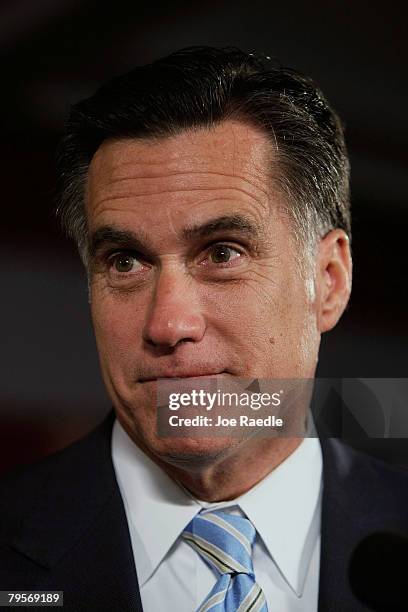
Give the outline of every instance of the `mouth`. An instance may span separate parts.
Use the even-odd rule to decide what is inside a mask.
[[[196,370],[192,370],[187,372],[164,372],[159,375],[155,376],[145,377],[141,377],[137,380],[142,383],[150,382],[159,380],[196,378],[221,377],[228,376],[228,374],[225,370],[221,371],[211,371],[203,373],[204,372]]]

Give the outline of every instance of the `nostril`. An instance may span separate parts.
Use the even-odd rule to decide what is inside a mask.
[[[157,308],[151,312],[149,317],[144,327],[144,340],[151,346],[159,347],[162,346],[173,348],[183,342],[197,342],[201,340],[205,332],[205,321],[203,316],[197,312],[193,312],[193,308],[187,304],[178,305],[170,309],[161,309]]]
[[[148,346],[153,347],[157,349],[161,349],[164,353],[168,352],[171,353],[176,347],[181,345],[185,343],[193,342],[197,341],[193,337],[189,338],[190,337],[185,337],[178,339],[177,338],[172,341],[169,338],[165,341],[161,341],[155,340],[150,337],[145,337],[144,340]]]

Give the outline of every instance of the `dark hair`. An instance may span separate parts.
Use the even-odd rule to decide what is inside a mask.
[[[288,196],[288,207],[295,221],[296,234],[304,240],[313,239],[333,228],[343,228],[350,236],[349,166],[341,122],[313,80],[293,70],[279,66],[266,57],[259,57],[234,48],[191,47],[176,52],[149,65],[138,67],[102,86],[95,94],[72,107],[57,157],[59,203],[58,212],[63,226],[69,235],[74,238],[84,259],[87,251],[87,226],[84,205],[84,192],[88,168],[93,156],[105,139],[168,137],[188,129],[212,126],[225,119],[240,119],[260,128],[269,136],[278,163],[280,182]]]

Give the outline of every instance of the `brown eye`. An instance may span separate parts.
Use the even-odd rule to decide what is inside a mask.
[[[113,262],[114,267],[117,272],[122,273],[126,273],[132,271],[134,265],[136,260],[133,256],[126,254],[119,254],[114,257]]]
[[[235,252],[240,257],[240,253],[231,247],[224,245],[216,245],[211,252],[210,258],[213,263],[228,263],[232,259],[231,255]]]

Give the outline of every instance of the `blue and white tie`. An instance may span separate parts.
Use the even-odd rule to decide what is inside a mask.
[[[252,547],[255,540],[256,530],[248,519],[216,510],[211,512],[197,514],[182,533],[182,537],[186,540],[219,575],[218,579],[212,590],[196,612],[267,612],[268,610],[264,594],[262,590],[255,580],[252,559]]]

